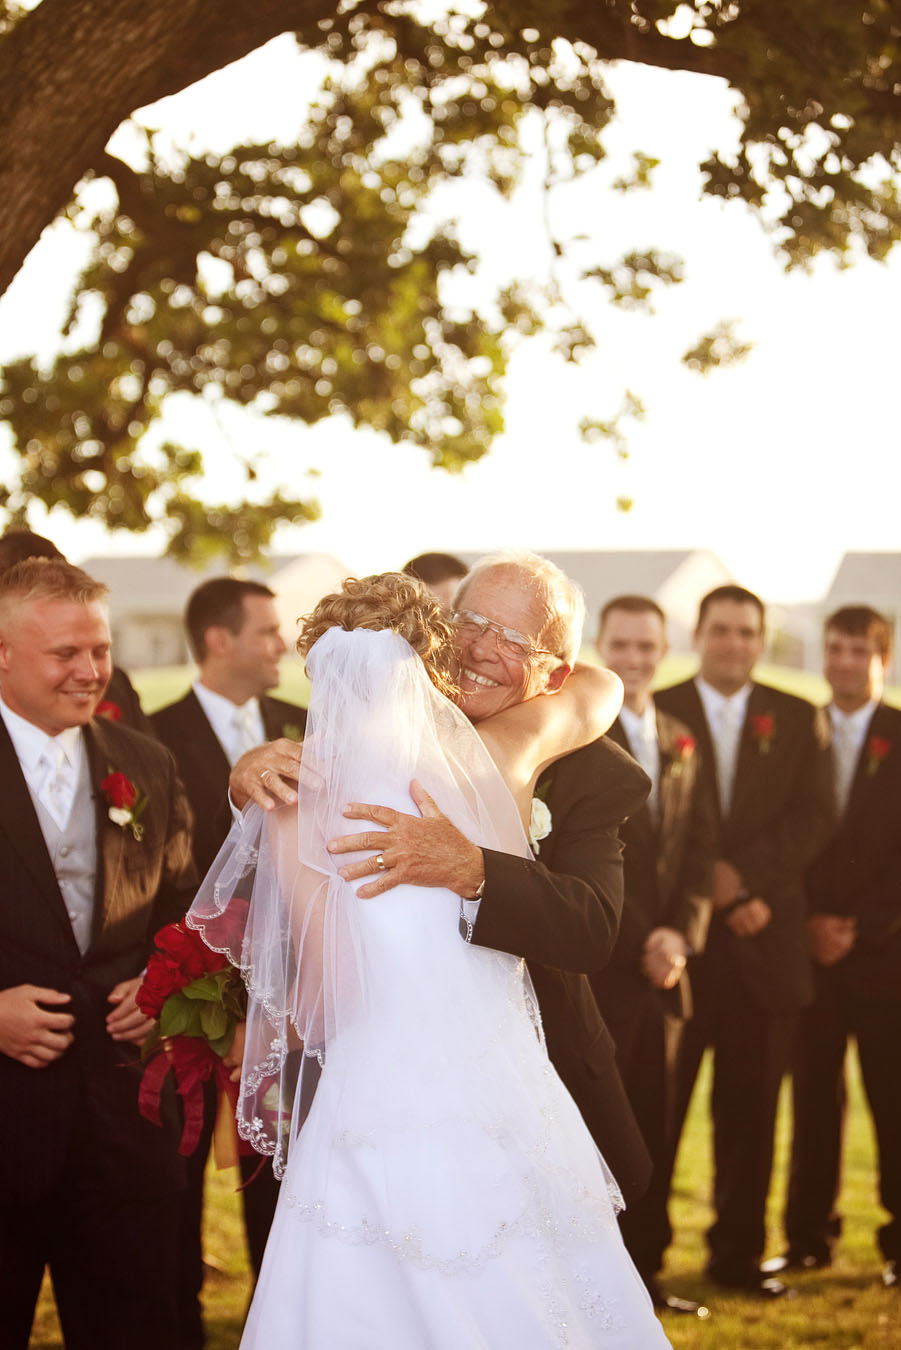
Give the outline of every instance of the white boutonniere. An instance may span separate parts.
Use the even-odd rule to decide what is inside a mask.
[[[531,804],[529,831],[529,842],[535,852],[539,851],[540,842],[550,833],[552,826],[552,820],[551,813],[546,803],[539,796],[533,796]]]

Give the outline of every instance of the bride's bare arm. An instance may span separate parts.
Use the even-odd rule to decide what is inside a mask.
[[[515,796],[531,792],[532,785],[543,769],[560,757],[593,741],[610,728],[622,705],[623,687],[619,677],[608,669],[586,664],[577,664],[559,690],[540,695],[483,720],[476,728]]]

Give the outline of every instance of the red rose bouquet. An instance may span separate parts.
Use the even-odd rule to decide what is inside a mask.
[[[182,922],[166,926],[155,935],[155,947],[135,999],[142,1012],[157,1023],[141,1046],[145,1067],[139,1098],[140,1113],[159,1124],[160,1120],[160,1097],[165,1080],[171,1072],[184,1105],[184,1123],[179,1152],[187,1157],[195,1150],[200,1136],[203,1116],[203,1084],[213,1076],[233,1104],[237,1091],[222,1060],[232,1047],[237,1023],[246,1017],[246,989],[238,972],[224,956],[207,947],[200,935]],[[231,905],[246,912],[246,901],[234,900]]]

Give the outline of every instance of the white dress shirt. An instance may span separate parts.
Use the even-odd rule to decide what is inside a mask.
[[[644,712],[641,716],[625,705],[620,710],[619,718],[625,732],[634,757],[650,778],[652,786],[648,799],[648,806],[655,821],[659,819],[659,792],[660,758],[655,707],[652,699],[649,699]]]
[[[199,681],[193,683],[194,692],[231,766],[235,764],[247,750],[260,746],[267,740],[258,698],[254,697],[239,705],[211,690]]]
[[[840,816],[846,811],[854,778],[868,728],[877,704],[877,700],[871,700],[852,713],[846,714],[831,703],[828,708],[832,729],[834,765],[834,780],[836,803]]]
[[[85,750],[80,726],[70,727],[53,736],[11,710],[0,695],[0,712],[16,752],[30,794],[44,806],[61,830],[66,828],[83,765]]]
[[[701,700],[713,743],[716,766],[716,774],[721,814],[727,817],[731,804],[740,740],[747,712],[747,706],[752,687],[750,682],[732,696],[724,696],[700,676],[696,676],[695,683]]]

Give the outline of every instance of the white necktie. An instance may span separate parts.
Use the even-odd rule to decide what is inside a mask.
[[[658,787],[659,753],[655,739],[649,736],[646,724],[642,722],[636,728],[633,736],[635,757],[651,780],[651,789],[647,802],[650,813],[656,823],[658,816]]]
[[[843,815],[847,808],[857,763],[857,748],[851,724],[847,719],[843,719],[834,726],[833,746],[835,775],[835,797],[839,814]]]
[[[742,727],[742,719],[740,715],[739,707],[733,699],[724,701],[720,710],[714,743],[720,806],[723,817],[728,815],[732,797],[738,750]]]
[[[233,764],[247,751],[257,747],[260,743],[258,724],[253,703],[250,701],[234,709],[231,720],[233,731]]]
[[[40,763],[45,772],[37,796],[60,829],[64,830],[67,824],[74,798],[75,787],[70,764],[62,745],[56,744],[53,748],[42,753]]]

